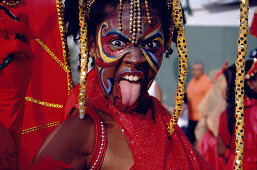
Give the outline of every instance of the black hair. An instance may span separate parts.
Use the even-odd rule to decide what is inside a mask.
[[[227,93],[226,91],[227,99],[227,109],[226,107],[227,115],[227,125],[231,136],[231,138],[234,132],[235,118],[235,84],[236,72],[236,68],[235,64],[231,66],[226,70],[225,70],[224,74],[226,78],[227,82]],[[252,91],[254,90],[251,90],[247,83],[247,81],[252,80],[256,80],[256,76],[257,74],[256,74],[250,78],[251,79],[245,81],[244,85],[245,95],[250,98],[254,98],[257,99],[257,94]],[[250,69],[253,63],[253,61],[251,60],[247,60],[245,64],[245,72],[247,73]]]
[[[79,32],[80,27],[79,24],[79,7],[78,9],[79,4],[78,0],[65,0],[64,21],[67,25],[67,35],[72,35],[74,39],[74,41],[77,41],[77,39]],[[96,33],[96,26],[102,22],[106,15],[104,12],[104,8],[109,4],[115,7],[120,3],[116,0],[103,0],[105,1],[96,0],[91,7],[90,18],[91,18],[88,22],[88,31],[91,35],[95,35]],[[171,23],[170,17],[171,15],[170,11],[171,12],[173,10],[168,10],[166,0],[150,0],[149,5],[155,8],[161,15],[163,22],[164,32],[165,42],[166,44],[168,40],[167,37],[169,37],[169,27]],[[176,27],[173,33],[173,37],[172,41],[176,43],[177,39],[177,32]],[[167,53],[168,55],[172,54],[173,50],[169,48]],[[186,22],[184,12],[184,10],[182,10],[183,11],[184,25]],[[129,2],[129,0],[125,0],[124,3]]]

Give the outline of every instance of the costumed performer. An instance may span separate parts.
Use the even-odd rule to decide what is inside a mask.
[[[244,112],[244,119],[245,123],[244,128],[245,133],[244,138],[244,148],[243,169],[251,170],[257,168],[257,129],[256,125],[257,121],[257,73],[257,63],[255,58],[255,63],[251,60],[246,61],[245,69],[247,74],[246,73],[245,90],[245,96],[244,103],[245,107]],[[227,106],[226,111],[223,112],[220,117],[220,121],[218,139],[217,145],[218,149],[218,154],[224,158],[223,165],[223,169],[233,169],[233,165],[235,157],[235,133],[234,135],[235,127],[235,119],[234,115],[235,109],[235,89],[234,91],[235,85],[235,65],[231,65],[224,73],[226,77],[228,85],[227,98],[228,105]]]
[[[223,159],[218,156],[217,149],[217,137],[218,133],[219,123],[220,114],[225,110],[226,106],[226,92],[227,86],[226,79],[223,73],[227,67],[228,63],[226,61],[221,70],[214,70],[210,72],[210,79],[212,82],[212,86],[203,99],[198,108],[200,115],[201,113],[201,118],[195,130],[197,141],[199,141],[198,148],[199,153],[203,156],[214,170],[220,170],[220,163]]]
[[[191,145],[182,131],[177,125],[173,127],[172,136],[167,130],[170,119],[170,115],[156,98],[148,96],[147,91],[155,77],[161,65],[164,52],[170,48],[172,36],[177,37],[172,17],[178,17],[177,13],[172,13],[172,8],[178,7],[179,4],[172,6],[171,1],[161,0],[97,0],[80,2],[81,40],[81,61],[82,65],[80,87],[76,87],[71,94],[67,104],[71,108],[66,110],[69,114],[72,110],[70,118],[66,120],[51,133],[40,148],[34,160],[34,169],[54,166],[58,167],[80,169],[86,168],[91,169],[210,169],[208,164]],[[88,53],[95,61],[94,68],[86,75],[86,57]],[[86,109],[82,104],[84,99],[86,103]],[[82,100],[78,100],[78,95],[82,96]],[[88,83],[86,89],[84,79]],[[85,14],[86,20],[82,16]]]

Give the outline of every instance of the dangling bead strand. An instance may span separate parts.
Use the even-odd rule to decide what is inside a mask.
[[[122,31],[122,17],[123,7],[122,0],[120,0],[120,4],[118,5],[120,5],[119,14],[118,23],[119,21],[119,30]]]
[[[141,11],[140,4],[140,0],[137,0],[137,14],[138,12],[137,17],[137,23],[138,33],[142,33],[142,22]]]
[[[131,36],[133,32],[132,31],[133,27],[132,29],[133,21],[133,0],[130,0],[130,20],[129,27]]]
[[[148,24],[151,24],[150,12],[149,11],[148,2],[149,1],[145,0],[145,4],[146,12],[147,16]]]
[[[133,3],[133,18],[132,33],[132,44],[135,44],[135,42],[137,35],[137,0],[134,0]]]

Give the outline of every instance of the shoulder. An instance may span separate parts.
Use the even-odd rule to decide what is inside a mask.
[[[39,150],[34,159],[35,163],[42,157],[46,157],[47,155],[51,156],[53,160],[58,160],[70,164],[84,155],[90,155],[94,147],[95,139],[95,127],[94,122],[90,116],[86,115],[83,120],[79,119],[78,113],[75,113],[75,115],[67,119],[60,125],[52,131],[41,146]]]

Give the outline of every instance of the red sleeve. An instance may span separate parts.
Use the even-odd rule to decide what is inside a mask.
[[[220,118],[219,131],[219,135],[222,140],[223,141],[225,145],[230,145],[230,134],[228,129],[227,120],[227,112],[225,111],[221,114]]]

